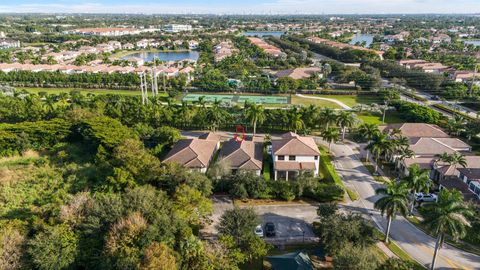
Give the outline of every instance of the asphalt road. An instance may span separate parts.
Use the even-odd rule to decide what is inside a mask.
[[[374,190],[382,185],[375,182],[368,171],[359,160],[358,151],[353,151],[352,148],[358,149],[356,145],[352,144],[349,145],[337,144],[332,146],[332,150],[336,156],[335,161],[335,166],[337,170],[342,177],[347,186],[354,189],[359,195],[360,199],[345,206],[345,208],[369,214],[378,226],[383,229],[386,227],[386,219],[372,206],[378,198]],[[402,217],[398,217],[392,223],[391,236],[399,245],[403,249],[413,258],[425,266],[430,266],[434,250],[435,239],[427,235]],[[480,269],[480,256],[465,252],[445,244],[439,254],[436,265],[436,269],[470,269],[468,270]]]

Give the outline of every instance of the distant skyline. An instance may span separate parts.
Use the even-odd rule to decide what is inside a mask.
[[[155,1],[151,0],[33,0],[0,0],[0,12],[5,13],[13,12],[20,13],[115,13],[176,14],[382,14],[451,13],[480,13],[480,0],[242,0],[232,1],[210,0],[183,0],[169,1],[159,0]]]

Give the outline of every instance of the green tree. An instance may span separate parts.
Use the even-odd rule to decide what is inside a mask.
[[[388,183],[385,188],[380,188],[376,190],[376,194],[385,195],[377,200],[374,204],[375,209],[380,209],[382,216],[386,213],[387,221],[387,227],[385,233],[385,242],[388,244],[391,225],[392,220],[395,219],[396,215],[399,213],[404,216],[406,216],[408,212],[408,193],[409,193],[407,185],[402,182],[397,183]]]
[[[467,217],[474,215],[474,212],[464,203],[462,194],[457,190],[452,190],[442,189],[438,195],[438,199],[437,203],[429,204],[425,206],[424,224],[426,224],[437,236],[434,254],[430,268],[431,270],[435,269],[436,258],[437,258],[440,248],[443,243],[445,235],[450,235],[456,240],[465,237],[467,231],[467,227],[470,226]]]
[[[453,171],[455,172],[458,165],[459,165],[465,168],[466,166],[467,168],[467,162],[464,155],[461,154],[457,152],[451,153],[453,154],[444,153],[439,156],[439,160],[448,164],[450,165],[448,166],[453,166]]]
[[[322,130],[321,136],[323,139],[329,143],[329,153],[331,150],[332,143],[337,142],[339,138],[340,134],[338,128],[334,127],[330,127],[323,131]]]
[[[346,111],[341,111],[337,116],[336,122],[337,120],[337,124],[342,130],[342,140],[346,139],[345,138],[346,129],[349,128],[351,128],[356,124],[357,120],[355,116],[352,112]]]
[[[325,129],[328,129],[330,125],[336,123],[337,119],[337,115],[333,109],[329,108],[322,108],[324,109],[320,110],[319,117],[320,122],[324,124],[325,124]]]
[[[256,132],[257,123],[262,124],[265,120],[266,119],[263,107],[262,105],[258,105],[254,103],[246,105],[245,112],[245,117],[253,126],[253,136],[254,134],[255,136]]]
[[[177,269],[175,253],[173,250],[163,243],[154,242],[147,247],[144,252],[144,257],[141,264],[139,268],[142,270],[170,270]]]
[[[219,234],[225,236],[230,236],[234,242],[235,246],[239,248],[248,260],[265,256],[269,248],[269,247],[263,240],[254,234],[254,229],[260,222],[259,218],[252,208],[235,208],[231,210],[227,210],[222,216],[218,228]]]
[[[354,246],[351,244],[347,244],[346,246],[342,247],[338,253],[334,256],[333,261],[333,269],[338,270],[368,270],[375,269],[379,263],[377,255],[373,253],[370,249],[356,246]]]
[[[375,158],[375,172],[379,171],[378,170],[378,164],[380,161],[380,156],[392,150],[393,146],[392,141],[386,134],[382,133],[377,133],[372,139],[369,144],[365,147],[366,150],[371,152]]]
[[[414,194],[418,192],[424,192],[428,193],[429,190],[432,184],[432,182],[429,176],[429,171],[421,169],[417,163],[409,167],[409,172],[408,176],[403,179],[407,184],[411,191],[411,202],[410,215],[413,211],[415,201]]]
[[[414,270],[415,268],[414,264],[412,262],[404,261],[400,259],[394,258],[389,258],[378,267],[377,266],[376,270]]]
[[[64,224],[63,224],[45,228],[45,230],[39,233],[32,239],[28,242],[28,252],[31,257],[34,264],[38,269],[47,270],[57,270],[68,268],[74,261],[77,254],[78,236],[74,233],[70,227]]]
[[[297,131],[302,129],[306,126],[305,125],[302,119],[302,115],[298,108],[296,107],[291,108],[288,113],[289,117],[289,125],[291,130],[294,130],[294,133],[297,133]]]

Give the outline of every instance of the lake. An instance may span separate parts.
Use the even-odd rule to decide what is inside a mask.
[[[478,40],[461,40],[465,43],[468,44],[472,44],[476,46],[480,46],[480,39],[476,39]]]
[[[130,54],[126,56],[122,57],[122,59],[127,59],[133,57],[137,57],[142,59],[147,62],[149,61],[153,61],[154,58],[159,59],[163,61],[173,61],[194,60],[198,60],[199,56],[199,52],[195,51],[173,51],[169,52],[142,52]]]
[[[366,43],[366,47],[368,47],[373,43],[374,35],[370,34],[356,34],[351,41],[350,44],[354,45],[355,44],[358,42],[362,43],[364,40]]]
[[[260,37],[269,36],[280,37],[285,34],[285,32],[277,31],[247,31],[242,33],[244,34],[242,35],[249,36],[255,36]]]

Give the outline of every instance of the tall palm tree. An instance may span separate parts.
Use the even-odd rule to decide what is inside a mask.
[[[398,150],[397,151],[397,157],[396,162],[400,163],[407,158],[410,158],[415,156],[415,152],[408,147],[406,148],[402,148]],[[399,168],[398,164],[396,164],[395,169],[396,171],[398,167]]]
[[[409,175],[406,177],[404,179],[411,191],[411,198],[410,215],[413,211],[415,202],[414,198],[414,194],[418,192],[428,192],[432,184],[432,182],[429,176],[429,171],[421,169],[418,164],[413,164],[409,169]]]
[[[455,172],[456,169],[458,165],[459,165],[465,168],[466,166],[467,168],[467,162],[464,155],[461,154],[457,152],[455,152],[452,154],[444,153],[439,156],[439,160],[447,163],[451,166],[453,166],[453,171]]]
[[[377,133],[373,138],[369,144],[367,145],[365,149],[373,154],[375,158],[375,172],[379,171],[378,170],[378,163],[382,154],[386,153],[391,150],[393,146],[392,142],[388,136],[386,134],[382,133]]]
[[[297,107],[293,107],[289,112],[289,119],[290,127],[296,134],[297,132],[297,130],[303,129],[305,125],[302,119],[302,115],[298,109]]]
[[[346,111],[341,111],[338,115],[336,121],[337,121],[337,125],[342,129],[342,140],[346,139],[345,138],[346,129],[349,128],[353,127],[356,124],[357,120],[355,116],[352,112]]]
[[[380,132],[378,128],[375,124],[363,123],[358,127],[357,131],[367,142],[368,143]],[[369,153],[367,150],[366,156],[366,160],[368,161]]]
[[[409,192],[408,187],[405,182],[388,182],[385,188],[380,188],[376,190],[376,194],[385,195],[377,200],[374,204],[375,209],[380,210],[382,217],[385,213],[387,220],[387,227],[385,233],[385,242],[388,243],[389,241],[389,235],[392,221],[396,216],[399,213],[404,216],[406,216],[408,212],[408,196]]]
[[[338,140],[340,133],[338,128],[334,127],[330,127],[322,132],[321,135],[321,136],[325,141],[329,142],[329,152],[331,151],[331,147],[334,142],[338,141]]]
[[[226,111],[222,108],[220,106],[220,101],[215,101],[211,107],[207,110],[206,117],[209,122],[210,120],[211,128],[212,126],[212,131],[215,132],[220,125],[220,124],[224,122],[226,117]]]
[[[321,122],[326,124],[325,129],[328,129],[330,125],[330,124],[334,124],[336,121],[336,113],[333,109],[329,108],[324,108],[320,111],[319,115],[319,119]]]
[[[470,225],[466,217],[474,215],[474,212],[464,203],[462,194],[456,190],[452,190],[442,189],[439,194],[437,203],[431,204],[425,206],[424,222],[437,236],[436,244],[431,266],[430,269],[433,270],[435,267],[436,259],[446,234],[453,236],[454,240],[465,237],[467,232],[466,229]]]
[[[257,134],[256,133],[256,129],[257,123],[262,124],[265,120],[266,118],[263,106],[259,104],[251,103],[253,104],[246,104],[245,113],[245,118],[250,121],[250,122],[253,126],[253,135]]]
[[[447,129],[449,133],[455,136],[458,136],[463,129],[464,131],[465,126],[465,122],[466,122],[464,118],[458,115],[455,115],[455,116],[447,121]]]

